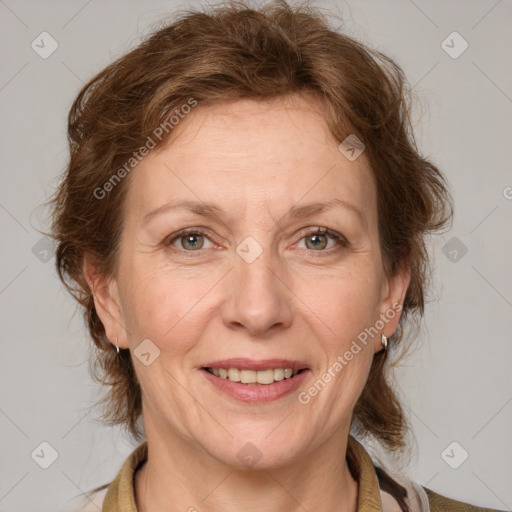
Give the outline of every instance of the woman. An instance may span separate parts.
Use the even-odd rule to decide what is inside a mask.
[[[146,439],[127,460],[115,480],[105,487],[104,511],[355,510],[483,510],[435,493],[376,465],[356,437],[374,439],[391,453],[405,449],[406,424],[399,400],[386,378],[388,350],[403,343],[404,329],[423,313],[428,261],[424,236],[445,227],[452,215],[451,199],[441,172],[417,152],[408,117],[407,91],[401,69],[386,57],[331,29],[318,12],[281,3],[254,10],[238,3],[218,7],[207,13],[189,12],[102,71],[81,90],[69,115],[70,162],[54,201],[53,234],[58,243],[57,264],[61,279],[83,307],[96,348],[95,375],[109,387],[104,417],[112,424],[124,425],[136,440]]]

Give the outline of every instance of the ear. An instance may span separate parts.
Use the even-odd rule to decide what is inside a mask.
[[[127,336],[127,332],[125,327],[124,316],[121,304],[117,282],[113,277],[107,277],[100,273],[93,259],[90,255],[85,255],[83,265],[83,273],[92,292],[96,311],[105,329],[106,336],[113,345],[117,344],[121,348],[128,348]]]
[[[384,280],[380,314],[379,318],[384,324],[381,333],[388,337],[394,334],[398,327],[399,321],[402,313],[405,296],[410,283],[411,274],[410,269],[409,259],[407,256],[404,260],[394,276],[386,277]],[[375,336],[375,352],[382,350],[381,336]]]

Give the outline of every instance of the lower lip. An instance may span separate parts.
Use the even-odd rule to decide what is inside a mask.
[[[218,389],[234,399],[245,402],[257,403],[270,402],[283,397],[297,390],[301,385],[306,377],[309,370],[305,370],[291,378],[286,379],[269,384],[244,384],[217,377],[204,369],[200,369],[206,378]]]

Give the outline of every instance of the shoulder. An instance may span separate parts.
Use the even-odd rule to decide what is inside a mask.
[[[485,508],[478,507],[470,504],[445,497],[425,487],[423,487],[427,495],[431,512],[500,512],[495,509]]]

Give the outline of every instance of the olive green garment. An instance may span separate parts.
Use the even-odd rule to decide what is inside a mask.
[[[383,508],[377,475],[371,459],[365,449],[353,436],[349,436],[347,451],[347,459],[351,472],[358,482],[359,491],[357,512],[382,512]],[[144,442],[135,449],[125,462],[114,481],[110,484],[103,502],[102,512],[136,512],[134,493],[134,476],[136,471],[147,459],[147,442]],[[422,488],[427,495],[430,508],[430,512],[492,512],[492,509],[478,507],[442,496],[427,488]],[[389,509],[399,510],[397,504]]]

